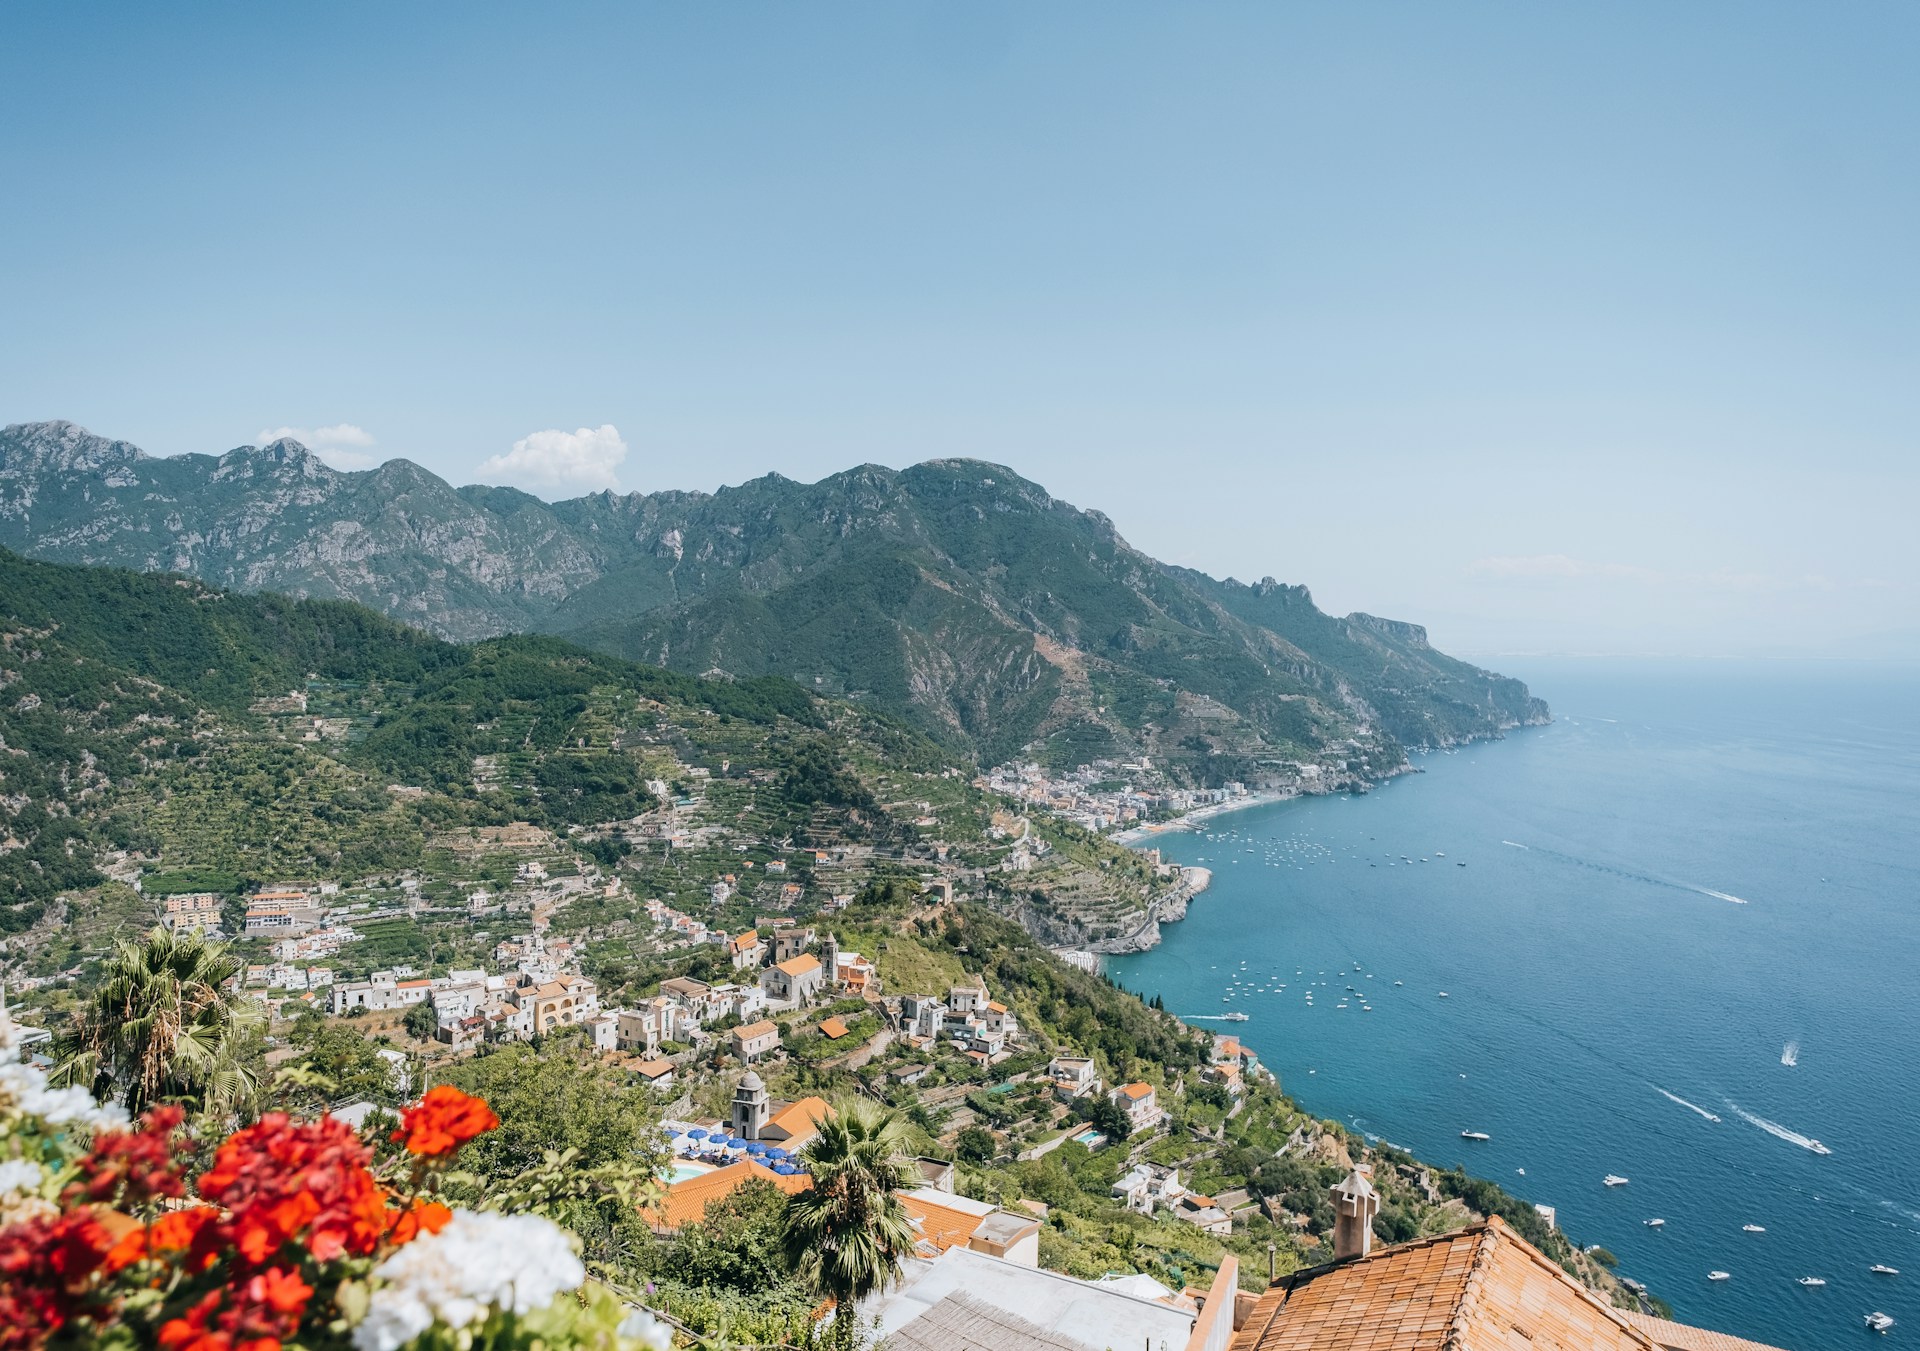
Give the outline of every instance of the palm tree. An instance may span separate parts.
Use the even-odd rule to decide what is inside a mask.
[[[918,1176],[906,1151],[906,1123],[896,1114],[859,1102],[844,1105],[822,1123],[804,1155],[813,1175],[812,1187],[793,1196],[788,1205],[785,1235],[786,1256],[799,1276],[836,1304],[833,1338],[839,1346],[852,1347],[856,1333],[855,1306],[860,1299],[891,1284],[916,1240],[911,1221],[897,1193],[918,1184]]]
[[[103,980],[59,1042],[56,1075],[61,1082],[85,1084],[100,1098],[116,1094],[135,1116],[158,1102],[173,1101],[214,1114],[225,1114],[244,1104],[257,1090],[257,1077],[241,1058],[244,1040],[263,1020],[258,1006],[236,1000],[225,989],[242,965],[224,946],[193,931],[182,936],[157,927],[139,941],[121,941],[103,969]]]

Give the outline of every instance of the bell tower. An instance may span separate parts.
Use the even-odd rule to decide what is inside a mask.
[[[749,1070],[738,1083],[731,1107],[731,1129],[733,1135],[748,1141],[757,1141],[770,1116],[770,1101],[766,1087],[756,1072]]]

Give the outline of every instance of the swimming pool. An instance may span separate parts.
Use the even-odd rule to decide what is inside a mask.
[[[713,1165],[685,1160],[676,1160],[672,1166],[667,1179],[668,1183],[678,1183],[714,1170]]]

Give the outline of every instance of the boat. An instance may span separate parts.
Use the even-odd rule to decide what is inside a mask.
[[[1724,1281],[1730,1279],[1730,1272],[1718,1270],[1708,1272],[1707,1279],[1714,1282]]]
[[[1660,1228],[1664,1226],[1666,1222],[1663,1218],[1653,1218],[1644,1221],[1645,1226],[1651,1228]]]
[[[1805,1287],[1823,1287],[1827,1282],[1822,1278],[1808,1277],[1798,1278],[1797,1283]]]
[[[1894,1325],[1896,1320],[1882,1312],[1874,1311],[1865,1315],[1865,1324],[1869,1329],[1877,1332],[1884,1333]]]
[[[1893,1276],[1897,1276],[1899,1273],[1898,1269],[1882,1264],[1874,1264],[1869,1267],[1869,1271],[1874,1274]]]
[[[1636,1294],[1644,1294],[1647,1288],[1644,1284],[1630,1278],[1621,1277],[1618,1282],[1624,1287]]]
[[[1491,1138],[1488,1133],[1477,1131],[1463,1130],[1460,1134],[1463,1139],[1479,1141],[1487,1141]]]
[[[1394,983],[1395,986],[1403,986],[1404,982],[1397,979]]]
[[[1610,1187],[1615,1187],[1629,1184],[1630,1179],[1623,1176],[1612,1174],[1608,1174],[1603,1179],[1603,1185]]]
[[[1447,991],[1438,992],[1438,997],[1444,999],[1450,997]]]
[[[1765,1227],[1755,1224],[1747,1224],[1742,1226],[1744,1232],[1757,1234],[1766,1232]]]
[[[1223,1021],[1236,1022],[1245,1022],[1250,1020],[1250,1015],[1244,1012],[1234,1011],[1221,1016]]]

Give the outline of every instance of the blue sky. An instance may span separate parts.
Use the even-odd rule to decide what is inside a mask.
[[[1219,573],[1307,582],[1324,605],[1426,621],[1438,642],[1469,651],[1920,652],[1920,248],[1920,6],[1741,4],[1418,4],[10,5],[0,10],[0,172],[11,191],[0,221],[0,422],[63,417],[163,454],[224,449],[293,427],[342,465],[405,455],[456,481],[514,481],[553,498],[598,486],[707,488],[773,471],[808,480],[854,464],[968,454],[1005,463],[1114,521],[1156,556]]]

